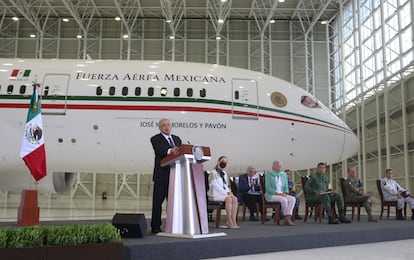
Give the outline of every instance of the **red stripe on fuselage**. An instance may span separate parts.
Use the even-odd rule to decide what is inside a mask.
[[[67,104],[65,109],[72,110],[121,110],[130,111],[134,110],[137,111],[180,111],[193,112],[214,113],[231,114],[251,116],[255,116],[258,114],[249,112],[223,109],[200,107],[172,106],[144,106],[122,105],[99,105],[77,104]],[[340,127],[335,127],[318,123],[296,119],[291,118],[272,115],[259,113],[258,116],[263,118],[267,118],[290,121],[318,126],[325,127],[342,131],[347,130]],[[1,104],[0,102],[0,108],[27,108],[30,106],[27,104],[23,104],[9,103]],[[64,109],[64,105],[59,105],[43,104],[40,106],[44,109]]]

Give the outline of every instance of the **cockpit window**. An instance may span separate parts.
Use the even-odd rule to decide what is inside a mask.
[[[287,104],[287,99],[285,95],[279,92],[273,92],[271,95],[271,102],[277,107],[281,108],[286,106]]]
[[[307,107],[312,108],[320,108],[320,105],[318,103],[313,97],[309,96],[302,96],[301,99],[301,104]]]

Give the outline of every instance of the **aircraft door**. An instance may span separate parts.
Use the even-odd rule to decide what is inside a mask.
[[[42,90],[42,114],[48,115],[65,115],[67,107],[67,97],[70,75],[71,74],[46,74],[44,78],[43,83],[41,86]]]
[[[258,120],[258,89],[256,80],[246,79],[241,79],[234,78],[232,81],[232,115],[233,119],[251,119]]]

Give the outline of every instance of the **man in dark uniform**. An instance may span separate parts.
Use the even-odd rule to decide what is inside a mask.
[[[312,201],[320,201],[327,213],[329,218],[329,224],[350,223],[351,221],[346,218],[344,210],[344,204],[342,196],[338,193],[334,191],[329,191],[328,187],[329,185],[329,178],[325,175],[326,169],[325,163],[319,163],[317,167],[317,172],[312,174],[308,181],[306,182],[305,189],[307,193],[307,200]],[[331,202],[336,202],[339,214],[339,220],[334,217],[331,212]]]
[[[368,221],[371,222],[378,222],[372,214],[372,210],[371,207],[370,198],[372,195],[372,193],[364,193],[363,186],[361,182],[356,176],[356,169],[352,167],[348,169],[348,178],[346,179],[345,188],[346,186],[347,197],[348,201],[353,202],[363,202],[364,207],[368,215]]]
[[[161,119],[159,122],[159,127],[160,133],[156,135],[151,138],[151,143],[153,147],[155,154],[155,160],[153,176],[154,187],[153,192],[153,202],[151,222],[151,232],[155,234],[161,232],[161,220],[162,204],[164,199],[168,197],[168,193],[170,170],[170,166],[161,167],[160,161],[165,157],[172,153],[177,155],[179,151],[179,147],[182,143],[181,139],[177,136],[171,134],[172,126],[170,119]]]

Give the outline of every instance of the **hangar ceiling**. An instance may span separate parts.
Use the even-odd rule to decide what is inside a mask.
[[[273,20],[296,20],[300,21],[304,33],[317,22],[331,19],[338,11],[340,0],[213,0],[87,0],[0,0],[0,12],[1,16],[0,29],[4,19],[15,17],[28,20],[38,31],[42,31],[48,19],[65,18],[76,20],[81,29],[86,30],[88,21],[95,18],[111,18],[120,17],[127,28],[139,18],[150,18],[165,19],[173,32],[183,19],[205,19],[210,21],[218,33],[226,21],[234,19],[248,19],[255,20],[259,28],[265,27]]]

